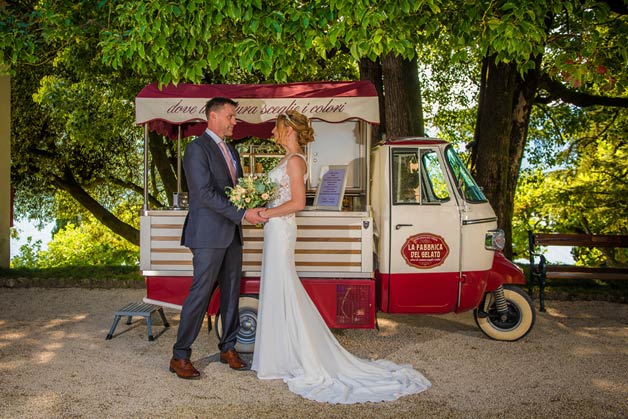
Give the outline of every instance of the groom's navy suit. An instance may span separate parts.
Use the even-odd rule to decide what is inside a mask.
[[[225,187],[233,185],[227,164],[219,147],[206,130],[202,135],[191,142],[186,148],[183,163],[188,186],[189,200],[189,209],[182,232],[181,244],[191,249],[193,256],[193,280],[189,294],[183,304],[176,343],[173,348],[173,356],[177,359],[190,359],[191,346],[198,335],[207,311],[211,294],[217,283],[220,289],[220,308],[222,323],[222,333],[219,347],[222,352],[234,348],[239,327],[238,301],[239,297],[242,260],[242,231],[241,222],[245,213],[245,209],[239,210],[230,203],[225,192]],[[228,145],[234,160],[238,178],[243,175],[237,151]]]

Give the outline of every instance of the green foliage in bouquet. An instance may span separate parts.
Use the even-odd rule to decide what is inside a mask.
[[[277,186],[267,175],[258,175],[254,176],[247,176],[239,178],[236,187],[226,187],[226,192],[229,199],[238,209],[247,209],[266,206],[265,205],[275,197]]]

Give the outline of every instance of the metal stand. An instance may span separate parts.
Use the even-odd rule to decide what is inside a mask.
[[[140,316],[145,317],[148,331],[148,341],[154,341],[155,337],[152,332],[152,325],[151,316],[153,312],[158,312],[162,320],[163,325],[165,328],[169,328],[169,324],[161,307],[149,304],[141,303],[131,303],[114,312],[114,321],[109,333],[106,335],[106,340],[112,339],[115,330],[122,316],[128,316],[127,325],[131,325],[133,316]]]

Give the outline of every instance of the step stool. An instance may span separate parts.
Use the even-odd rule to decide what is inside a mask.
[[[155,338],[152,332],[152,328],[151,315],[157,311],[161,317],[164,328],[169,328],[169,324],[161,307],[150,304],[142,303],[131,303],[114,312],[114,321],[109,333],[106,335],[106,340],[112,339],[115,330],[122,316],[128,316],[127,325],[131,325],[133,316],[140,316],[145,317],[148,331],[148,340],[154,342]]]

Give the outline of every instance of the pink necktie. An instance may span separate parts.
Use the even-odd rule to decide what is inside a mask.
[[[221,141],[218,143],[221,150],[228,166],[232,180],[233,184],[236,185],[237,181],[236,170],[233,164],[233,161],[230,153],[224,141]]]

